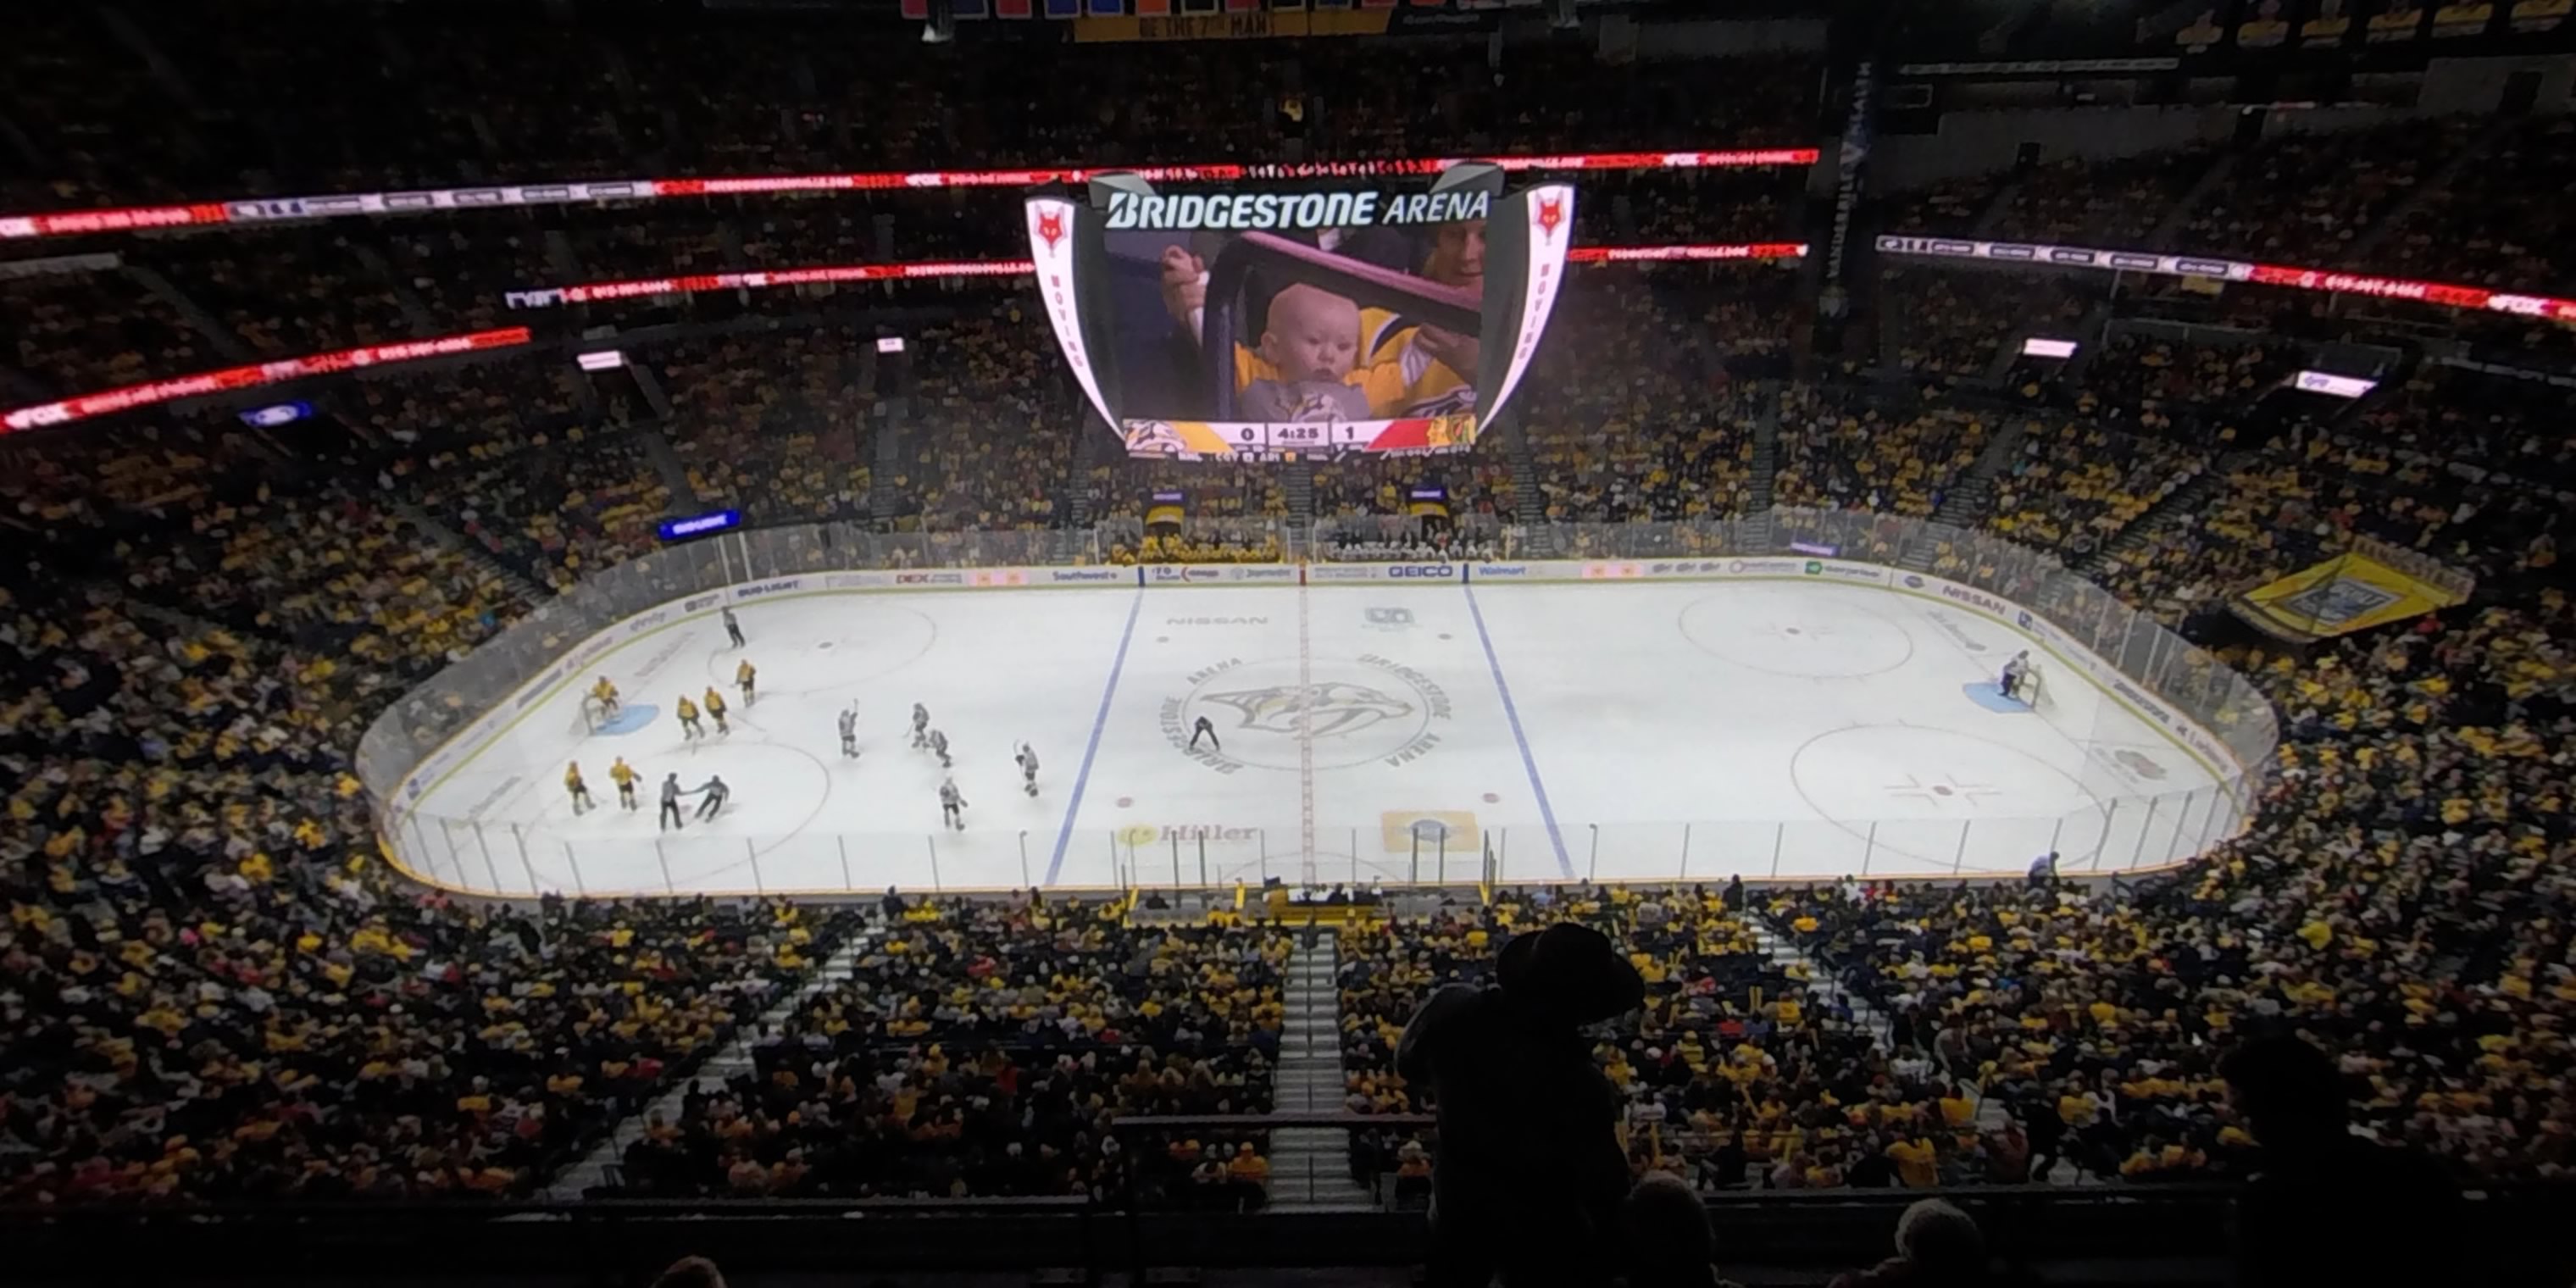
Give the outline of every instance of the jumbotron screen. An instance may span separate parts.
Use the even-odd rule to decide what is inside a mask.
[[[1505,194],[1500,170],[1464,162],[1434,179],[1405,185],[1162,191],[1124,174],[1095,180],[1086,202],[1052,195],[1031,198],[1025,212],[1039,286],[1061,347],[1085,393],[1134,456],[1164,459],[1290,460],[1364,453],[1421,454],[1467,450],[1499,413],[1526,372],[1558,293],[1574,222],[1574,190],[1558,182]]]

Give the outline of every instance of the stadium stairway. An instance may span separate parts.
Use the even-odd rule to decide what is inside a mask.
[[[1539,486],[1539,477],[1526,426],[1519,418],[1513,418],[1504,430],[1509,454],[1509,465],[1513,486],[1513,521],[1528,528],[1545,522],[1545,500]]]
[[[1971,235],[1980,238],[1990,238],[2005,216],[2009,212],[2023,185],[2019,178],[2015,178],[2001,184],[1972,225]]]
[[[874,417],[875,428],[872,438],[873,458],[869,499],[870,516],[881,528],[892,523],[902,508],[901,497],[896,480],[903,474],[901,445],[903,416],[889,413]],[[1083,520],[1077,515],[1075,526],[1082,526]]]
[[[1933,521],[1961,528],[1973,528],[1986,517],[1994,497],[1994,482],[2018,454],[2024,438],[2022,418],[2005,414],[1998,416],[1998,427],[1972,467],[1944,491]],[[1914,571],[1927,571],[1933,551],[1920,548],[1908,556],[1907,566]],[[1921,568],[1912,567],[1916,559],[1924,561]]]
[[[1968,382],[1972,386],[1990,391],[2003,391],[2010,372],[2021,356],[2022,349],[2026,341],[2043,333],[2041,324],[2026,324],[2015,328],[1997,348],[1995,353],[1983,370]]]
[[[1758,387],[1748,395],[1757,401],[1757,409],[1752,419],[1754,435],[1748,487],[1748,507],[1751,515],[1757,516],[1760,529],[1758,542],[1748,533],[1746,549],[1762,550],[1769,547],[1769,516],[1773,505],[1778,463],[1779,403],[1775,389],[1767,384]]]
[[[852,935],[802,985],[785,993],[778,1002],[738,1032],[736,1039],[640,1111],[615,1124],[587,1154],[558,1173],[543,1192],[543,1198],[555,1201],[580,1200],[588,1190],[612,1183],[626,1148],[642,1136],[653,1115],[660,1114],[666,1122],[677,1123],[690,1090],[702,1079],[718,1083],[754,1069],[752,1042],[781,1024],[813,994],[851,977],[859,960],[879,938],[875,930],[862,930]]]
[[[2221,152],[2210,165],[2161,217],[2148,235],[2148,248],[2158,251],[2172,251],[2191,213],[2208,195],[2224,184],[2241,158],[2241,153],[2231,150]],[[2097,330],[2088,329],[2080,334],[2098,334]]]
[[[568,232],[561,228],[546,228],[543,233],[544,254],[549,267],[565,282],[587,281],[588,275],[573,246]]]
[[[644,448],[660,479],[675,500],[684,499],[690,504],[690,514],[702,511],[707,507],[704,499],[697,494],[686,468],[662,427],[662,421],[641,422],[635,427],[636,441]]]
[[[2101,545],[2072,566],[2074,572],[2089,579],[2098,577],[2120,556],[2143,545],[2150,533],[2198,513],[2206,500],[2224,485],[2230,474],[2253,457],[2251,453],[2238,453],[2219,458],[2184,484],[2169,491]]]
[[[1314,520],[1313,466],[1310,461],[1300,460],[1287,465],[1281,480],[1287,507],[1287,523],[1291,537],[1301,539],[1312,531]],[[1302,546],[1302,540],[1292,540],[1292,546]]]
[[[386,511],[412,524],[423,537],[492,572],[525,609],[534,610],[554,597],[536,576],[536,569],[470,538],[415,503],[387,498],[381,503]]]
[[[167,278],[151,268],[129,263],[121,271],[187,321],[229,363],[246,365],[258,362],[260,358],[235,331]]]
[[[1794,977],[1804,976],[1804,990],[1814,1005],[1829,1010],[1838,1006],[1848,1011],[1854,1024],[1869,1033],[1880,1049],[1893,1052],[1893,1020],[1861,994],[1846,987],[1835,969],[1827,962],[1780,937],[1764,917],[1754,916],[1745,919],[1756,944],[1778,969]]]
[[[2522,122],[2518,117],[2504,116],[2491,122],[2473,139],[2382,213],[2379,219],[2337,253],[2341,263],[2366,263],[2377,249],[2427,203],[2448,189],[2467,168],[2483,159],[2486,154]]]
[[[391,265],[379,247],[366,239],[344,235],[349,251],[373,284],[386,289],[395,300],[399,310],[416,337],[429,338],[447,334],[456,328],[441,322],[419,294]]]
[[[1285,1015],[1274,1079],[1273,1113],[1337,1113],[1344,1108],[1345,1080],[1341,1062],[1338,982],[1338,934],[1318,926],[1305,931],[1287,966],[1284,994]],[[1281,1128],[1271,1131],[1269,1205],[1274,1211],[1373,1211],[1373,1196],[1352,1177],[1350,1133],[1335,1128]]]

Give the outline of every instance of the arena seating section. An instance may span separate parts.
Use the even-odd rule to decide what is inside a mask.
[[[1137,928],[1103,905],[1051,900],[852,907],[555,901],[519,908],[458,904],[388,873],[349,762],[357,735],[384,705],[581,576],[647,550],[664,513],[735,506],[759,523],[837,518],[925,528],[1036,528],[1134,518],[1160,490],[1240,529],[1222,542],[1121,546],[1113,558],[1278,558],[1291,507],[1279,471],[1124,462],[1098,440],[1023,287],[982,282],[597,308],[580,321],[697,327],[632,349],[640,373],[574,373],[559,353],[374,373],[323,390],[319,424],[255,437],[217,410],[164,410],[1,440],[0,771],[10,823],[0,831],[0,1201],[525,1196],[729,1042],[752,1038],[756,1068],[700,1087],[624,1152],[627,1192],[654,1196],[1079,1193],[1130,1167],[1176,1192],[1217,1162],[1237,1206],[1267,1144],[1255,1133],[1104,1152],[1100,1114],[1266,1110],[1288,939],[1253,925]],[[1797,271],[1747,265],[1587,269],[1575,275],[1509,441],[1460,459],[1316,467],[1312,503],[1348,555],[1474,550],[1388,520],[1418,483],[1495,522],[1689,519],[1792,504],[1961,520],[2049,550],[2185,630],[2236,590],[2365,532],[2476,570],[2479,597],[2431,619],[2288,654],[2230,651],[2282,713],[2281,769],[2253,830],[2184,870],[2130,887],[1511,889],[1343,933],[1337,951],[1349,1109],[1417,1109],[1391,1064],[1394,1033],[1433,986],[1486,978],[1504,937],[1561,918],[1601,926],[1647,973],[1651,1001],[1602,1040],[1598,1058],[1630,1098],[1630,1156],[1722,1188],[2233,1176],[2248,1142],[2224,1106],[2213,1059],[2236,1034],[2295,1030],[2336,1047],[2366,1124],[2479,1178],[2558,1176],[2570,1165],[2576,844],[2568,825],[2576,629],[2554,543],[2575,478],[2567,389],[2419,362],[2351,414],[2285,422],[2253,405],[2302,354],[2292,335],[2223,344],[2114,327],[2098,283],[1913,265],[1872,270],[1839,369],[1792,358],[1811,316]],[[406,71],[312,78],[281,70],[319,56],[390,69],[376,36],[323,20],[284,45],[217,24],[156,28],[159,75],[71,6],[35,6],[0,54],[0,99],[55,170],[0,181],[8,210],[463,181],[987,163],[1371,156],[1810,140],[1815,64],[1754,58],[1724,80],[1545,53],[1492,77],[1481,45],[1305,60],[1302,87],[1333,106],[1286,141],[1260,104],[1280,65],[1225,43],[1102,53],[1079,89],[1015,51],[924,51],[984,113],[941,110],[859,45],[777,47],[777,34],[502,26],[450,40],[396,25]],[[19,402],[217,365],[507,322],[501,290],[684,269],[1012,253],[1008,196],[970,193],[650,203],[98,239],[123,267],[0,282]],[[2458,118],[2267,138],[2184,211],[2220,148],[1950,182],[1873,206],[1874,226],[2229,253],[2453,280],[2568,289],[2565,203],[2516,199],[2576,182],[2568,124]],[[1589,197],[1586,238],[1640,243],[1788,235],[1805,219],[1799,176],[1608,179]],[[899,310],[914,356],[900,451],[876,452],[873,309]],[[2302,304],[2259,294],[2230,313],[2157,286],[2120,307],[2260,330]],[[2566,339],[2417,308],[2407,319],[2485,348],[2564,355]],[[2018,334],[2083,324],[2086,359],[1989,378]],[[1364,1136],[1353,1165],[1422,1194],[1424,1140]],[[744,1028],[848,945],[856,965],[766,1034]],[[223,130],[170,108],[187,90],[235,105]],[[2408,201],[2465,148],[2497,159]],[[1757,479],[1755,439],[1770,426],[1777,469]]]

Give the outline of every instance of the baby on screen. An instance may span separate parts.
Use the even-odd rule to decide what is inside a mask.
[[[1238,412],[1243,419],[1266,421],[1340,421],[1369,419],[1372,415],[1366,394],[1348,381],[1358,358],[1362,318],[1356,302],[1310,285],[1297,284],[1282,289],[1272,299],[1255,355],[1274,374],[1250,380],[1239,393]]]

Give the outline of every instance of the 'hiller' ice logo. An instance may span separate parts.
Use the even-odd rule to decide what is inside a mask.
[[[1307,693],[1306,712],[1313,736],[1324,737],[1361,729],[1413,712],[1414,706],[1382,691],[1357,684],[1336,681],[1315,683],[1304,687]],[[1293,735],[1298,732],[1299,686],[1283,685],[1204,695],[1203,701],[1233,708],[1243,717],[1238,728]]]
[[[1063,212],[1050,209],[1039,214],[1036,223],[1037,233],[1051,253],[1065,234]]]

